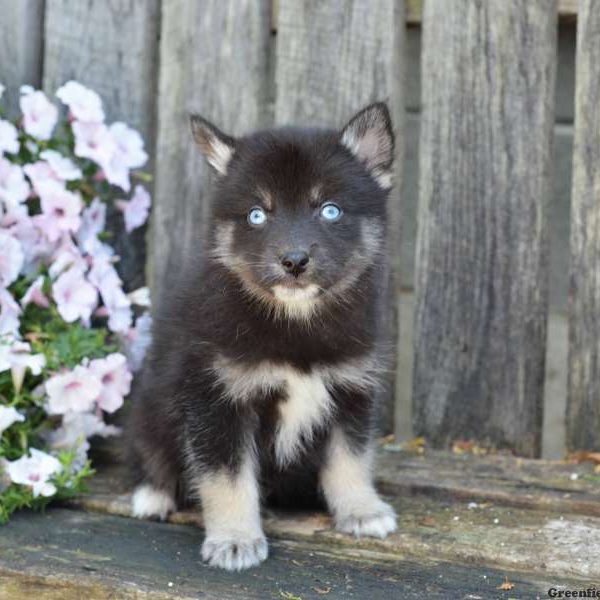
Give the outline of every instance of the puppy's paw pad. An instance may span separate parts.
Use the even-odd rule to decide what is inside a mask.
[[[253,567],[258,565],[266,559],[268,554],[268,547],[267,542],[264,536],[258,537],[250,537],[214,538],[208,537],[204,542],[202,548],[202,559],[211,566],[222,568],[231,571],[239,571]]]
[[[145,484],[136,488],[132,496],[132,513],[135,518],[158,518],[162,520],[166,519],[169,513],[176,509],[175,502],[171,495],[167,492],[159,489],[147,484]]]
[[[336,528],[340,531],[354,535],[356,537],[374,537],[383,539],[390,533],[394,532],[397,527],[397,519],[393,508],[387,504],[383,502],[372,511],[364,511],[356,512],[342,518],[336,519]]]

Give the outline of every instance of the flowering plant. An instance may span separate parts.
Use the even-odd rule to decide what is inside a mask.
[[[60,119],[60,110],[44,93],[27,86],[21,87],[20,107],[23,115],[14,123],[4,118],[0,108],[0,522],[5,522],[12,511],[22,507],[42,507],[52,498],[68,498],[82,489],[82,481],[93,472],[87,456],[89,437],[117,435],[120,429],[105,422],[105,416],[118,410],[129,392],[133,373],[140,365],[149,337],[148,292],[146,287],[127,294],[114,264],[119,260],[109,242],[111,234],[105,230],[107,209],[122,214],[126,233],[146,223],[151,198],[141,183],[136,184],[131,195],[132,179],[143,182],[148,176],[137,171],[148,159],[140,134],[121,122],[106,124],[101,99],[95,92],[71,80],[55,94],[66,107],[67,118]]]

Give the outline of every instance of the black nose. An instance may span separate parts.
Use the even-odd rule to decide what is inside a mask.
[[[305,271],[310,259],[307,253],[303,251],[298,251],[296,250],[285,253],[281,259],[281,263],[286,271],[296,276]]]

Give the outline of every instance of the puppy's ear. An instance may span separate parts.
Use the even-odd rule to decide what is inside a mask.
[[[341,142],[357,159],[363,163],[382,188],[389,190],[392,186],[392,169],[394,157],[394,136],[389,111],[385,103],[380,102],[368,106],[355,115],[343,129],[341,135]]]
[[[203,118],[197,115],[191,115],[190,120],[191,128],[194,139],[201,152],[205,157],[208,163],[221,175],[225,175],[231,159],[235,151],[235,140],[221,131],[215,126]]]

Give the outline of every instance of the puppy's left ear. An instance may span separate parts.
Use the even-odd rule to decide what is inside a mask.
[[[235,151],[235,140],[221,131],[213,124],[198,115],[191,115],[190,120],[191,128],[194,139],[201,152],[205,157],[208,163],[221,175],[226,175],[228,166]]]
[[[392,171],[394,156],[394,136],[389,111],[385,103],[380,102],[368,106],[355,115],[343,129],[341,135],[341,142],[358,160],[362,162],[381,187],[386,190],[392,188]]]

